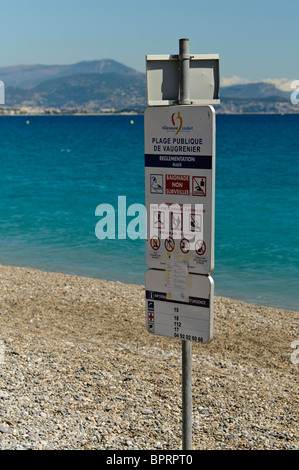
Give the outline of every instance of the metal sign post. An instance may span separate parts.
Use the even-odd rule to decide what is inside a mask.
[[[182,448],[186,450],[192,450],[192,342],[188,340],[183,340],[182,343]],[[190,86],[189,73],[190,65],[189,40],[185,39],[180,39],[179,44],[179,55],[180,67],[179,84],[180,82],[179,93],[180,96],[179,105],[190,105]]]
[[[182,448],[192,450],[192,342],[207,343],[213,338],[213,310],[214,282],[210,275],[214,267],[215,142],[215,112],[211,105],[219,102],[219,55],[189,55],[189,39],[179,39],[179,55],[163,56],[147,56],[147,97],[148,107],[145,112],[145,188],[147,219],[146,261],[150,268],[146,274],[146,326],[150,333],[182,340]]]

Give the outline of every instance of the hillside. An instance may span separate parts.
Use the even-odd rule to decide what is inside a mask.
[[[114,108],[118,110],[125,108],[143,108],[145,105],[145,78],[143,74],[110,72],[112,73],[98,73],[78,74],[54,79],[43,82],[29,89],[13,87],[6,87],[6,104],[13,107],[24,106],[67,109],[74,108],[89,110],[98,110],[104,108]]]
[[[259,99],[263,99],[271,97],[279,97],[285,100],[288,99],[287,93],[277,88],[271,83],[259,82],[254,83],[243,84],[222,87],[221,92],[221,97],[230,98],[240,98]]]

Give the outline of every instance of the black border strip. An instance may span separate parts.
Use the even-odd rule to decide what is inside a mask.
[[[212,156],[208,155],[174,155],[162,154],[164,155],[156,154],[145,154],[145,167],[185,168],[204,169],[212,169]]]
[[[189,296],[189,302],[186,302],[168,299],[166,293],[153,291],[149,290],[146,290],[146,299],[150,300],[154,300],[175,303],[187,305],[197,306],[200,307],[209,308],[210,304],[210,299],[204,298],[200,298]]]

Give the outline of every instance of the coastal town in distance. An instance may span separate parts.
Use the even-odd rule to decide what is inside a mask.
[[[111,113],[136,114],[142,114],[146,106],[146,74],[137,71],[111,59],[103,59],[94,61],[84,61],[71,65],[25,65],[6,67],[0,67],[0,80],[5,84],[5,103],[0,108],[0,115],[50,115],[73,114],[107,114]],[[280,86],[273,80],[245,83],[233,83],[237,80],[223,79],[224,84],[220,88],[221,103],[215,106],[216,114],[295,114],[299,113],[299,106],[292,103],[291,96],[297,91],[291,88],[292,82],[284,83]]]

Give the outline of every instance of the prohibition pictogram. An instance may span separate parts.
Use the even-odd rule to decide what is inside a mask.
[[[155,236],[151,238],[150,243],[152,249],[156,251],[157,250],[160,248],[160,243],[161,245],[160,238],[156,236]]]
[[[190,245],[189,241],[185,238],[183,238],[180,243],[180,248],[183,253],[188,253],[190,250]]]
[[[195,196],[206,196],[206,177],[198,176],[193,176],[192,179],[192,195]]]
[[[172,237],[170,237],[165,240],[165,247],[168,252],[172,252],[174,250],[175,246],[175,242]]]
[[[197,254],[201,256],[202,255],[205,253],[206,249],[206,245],[204,241],[200,240],[198,240],[195,245],[195,250]]]

